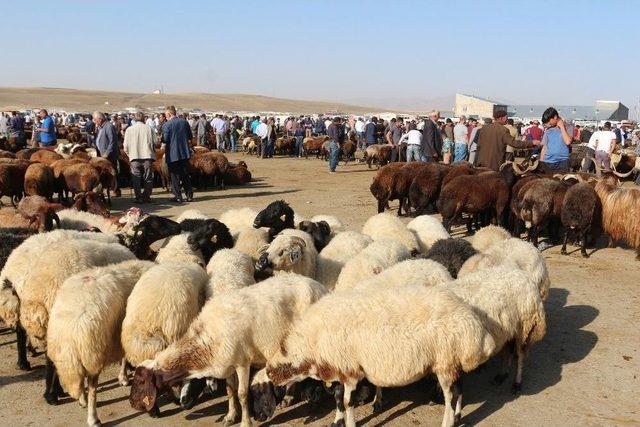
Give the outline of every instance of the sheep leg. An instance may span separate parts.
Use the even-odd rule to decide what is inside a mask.
[[[26,333],[24,329],[18,321],[16,328],[17,345],[18,355],[18,360],[17,364],[19,370],[25,371],[29,371],[31,368],[29,361],[28,363],[26,352],[27,348],[27,338]]]
[[[588,229],[585,229],[582,234],[581,249],[581,255],[586,258],[590,257],[589,256],[586,250],[587,243],[587,239]]]
[[[237,417],[237,404],[236,400],[237,382],[237,378],[235,373],[226,379],[226,388],[228,400],[229,408],[227,413],[223,420],[223,424],[229,426],[234,424]]]
[[[119,384],[122,386],[127,386],[129,385],[129,381],[127,371],[127,362],[125,358],[122,358],[120,372],[119,370],[118,378]]]
[[[249,407],[248,397],[248,393],[250,377],[250,365],[246,366],[241,366],[236,368],[236,372],[238,380],[238,396],[241,408],[242,414],[241,423],[241,427],[251,427],[251,417]]]
[[[93,376],[89,376],[88,379],[87,407],[87,424],[90,426],[100,426],[101,424],[97,414],[97,403],[96,398],[98,382],[98,375]]]
[[[498,372],[491,381],[491,385],[492,384],[497,386],[502,384],[509,376],[508,369],[511,364],[513,354],[512,349],[512,343],[508,343],[500,350],[501,360],[501,364]]]
[[[568,238],[569,230],[568,228],[566,229],[565,230],[563,242],[563,245],[561,249],[561,254],[566,255],[567,255],[567,251],[566,249]]]
[[[457,399],[455,399],[455,404],[454,423],[459,423],[461,419],[462,397],[462,379],[459,377],[457,381],[453,385],[455,392],[457,395]],[[452,409],[453,411],[453,406]]]
[[[375,395],[373,403],[373,409],[374,413],[381,411],[382,408],[384,404],[382,391],[382,387],[380,387],[376,386]]]
[[[287,385],[285,390],[285,394],[282,401],[280,405],[281,408],[286,408],[292,405],[295,398],[295,394],[296,388],[297,383],[292,383],[294,384]]]
[[[357,380],[351,380],[353,381],[344,383],[344,392],[343,401],[345,409],[345,427],[355,427],[354,403],[355,403],[353,398],[356,391],[357,385]]]
[[[338,384],[334,389],[333,393],[336,404],[336,411],[334,421],[331,425],[331,427],[344,427],[344,422],[345,422],[344,418],[345,414],[344,399],[344,387],[342,384]]]
[[[437,377],[444,395],[445,403],[443,419],[442,423],[442,427],[453,427],[455,417],[454,412],[455,406],[457,402],[457,393],[454,400],[453,380],[447,375],[438,374]]]
[[[58,405],[58,397],[53,387],[55,378],[55,367],[50,359],[45,355],[45,392],[43,396],[48,404],[53,405]]]
[[[513,384],[512,389],[513,394],[519,394],[521,390],[522,386],[522,375],[524,362],[526,354],[526,347],[522,345],[516,345],[517,357],[517,365],[516,376]]]

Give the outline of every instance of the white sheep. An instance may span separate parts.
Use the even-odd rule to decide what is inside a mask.
[[[332,215],[315,215],[309,220],[312,222],[317,222],[324,221],[330,226],[332,235],[335,235],[340,232],[344,231],[345,227],[342,221],[336,217]],[[296,224],[300,224],[297,221]]]
[[[246,208],[232,209],[228,210],[221,214],[218,220],[226,225],[234,239],[241,229],[249,227],[253,227],[254,220],[258,214],[254,209]]]
[[[176,220],[177,223],[180,223],[187,219],[202,219],[204,220],[209,219],[211,218],[200,211],[196,209],[187,209],[180,214]]]
[[[234,249],[250,256],[254,261],[254,262],[258,260],[260,256],[260,251],[264,246],[269,244],[269,236],[267,228],[255,228],[251,226],[237,230],[237,232],[234,236]]]
[[[49,317],[49,311],[56,297],[58,289],[65,279],[72,275],[93,267],[105,266],[109,264],[135,259],[134,254],[122,245],[89,240],[70,240],[56,242],[46,247],[47,256],[40,257],[27,273],[24,282],[21,287],[15,289],[20,301],[20,322],[27,334],[35,344],[43,343],[46,337],[47,326]]]
[[[121,323],[124,316],[127,298],[141,275],[154,264],[148,261],[133,260],[107,266],[85,270],[68,278],[60,287],[57,297],[51,309],[51,317],[47,339],[47,355],[55,364],[61,384],[71,397],[88,406],[87,422],[89,426],[99,426],[100,422],[97,415],[96,395],[99,374],[107,365],[121,361],[124,355],[120,340]],[[87,391],[85,391],[85,378],[87,382]]]
[[[450,238],[449,234],[443,226],[441,222],[434,217],[427,215],[422,215],[416,217],[408,223],[406,227],[413,232],[417,239],[421,253],[426,253],[437,240]]]
[[[107,218],[87,212],[80,211],[73,209],[63,209],[57,213],[60,219],[60,228],[65,229],[82,231],[90,229],[95,227],[105,234],[116,234],[122,227],[116,218]]]
[[[199,313],[202,303],[208,276],[202,267],[192,263],[166,261],[147,270],[139,279],[127,300],[126,313],[122,325],[122,345],[127,361],[137,367],[142,361],[150,359],[184,334],[191,322]]]
[[[36,234],[28,238],[10,253],[0,275],[0,317],[9,326],[16,327],[19,317],[19,300],[16,293],[22,289],[28,273],[34,267],[34,259],[48,252],[49,245],[55,242],[73,240],[90,240],[108,243],[118,243],[117,237],[100,233],[82,232],[71,230],[56,230],[49,232]]]
[[[402,221],[395,216],[387,213],[380,213],[369,218],[363,226],[362,233],[371,237],[374,241],[382,239],[388,239],[395,240],[403,244],[408,249],[411,254],[415,254],[419,253],[420,249],[417,238],[413,232],[408,229]]]
[[[171,237],[165,245],[159,250],[155,260],[159,263],[170,261],[178,261],[190,264],[195,264],[200,265],[203,269],[205,266],[205,262],[201,250],[197,248],[195,244],[190,241],[191,233],[183,233],[172,237]]]
[[[240,403],[242,415],[242,426],[250,426],[249,406],[247,402],[250,368],[254,366],[264,366],[268,357],[278,349],[283,338],[289,330],[291,322],[327,292],[323,285],[309,278],[294,274],[281,274],[254,285],[231,292],[225,292],[215,296],[207,302],[184,336],[159,354],[152,360],[146,361],[136,371],[131,392],[131,404],[137,409],[148,410],[154,406],[159,386],[174,384],[188,378],[214,377],[226,379],[229,399],[229,411],[224,419],[225,424],[233,424],[237,417],[236,396]]]
[[[286,229],[281,231],[268,246],[262,248],[260,257],[256,265],[256,270],[263,271],[271,268],[274,273],[287,272],[292,272],[315,279],[316,272],[317,252],[314,245],[313,238],[307,233],[303,231],[294,229]]]
[[[546,319],[544,306],[537,285],[529,278],[527,273],[519,269],[511,267],[495,267],[470,274],[441,286],[452,291],[464,301],[481,312],[482,320],[495,341],[497,352],[504,348],[508,354],[507,343],[514,341],[517,358],[517,371],[513,386],[514,393],[520,391],[522,380],[522,371],[525,357],[529,348],[543,338],[546,332]],[[495,377],[498,382],[503,381],[508,375],[506,371]]]
[[[209,283],[207,287],[207,298],[229,290],[238,289],[251,285],[255,283],[254,274],[254,263],[251,257],[234,249],[221,249],[215,253],[209,262],[206,268],[209,278]]]
[[[348,261],[359,253],[373,241],[370,237],[355,231],[344,231],[335,235],[325,248],[322,249],[318,255],[317,260],[316,279],[330,290],[334,290],[335,284],[342,269]]]
[[[439,263],[428,259],[409,259],[398,263],[386,269],[379,274],[356,284],[354,289],[359,290],[378,290],[393,287],[398,288],[409,285],[433,286],[448,282],[453,280],[451,276],[445,267]]]
[[[531,244],[516,238],[510,238],[494,244],[484,252],[476,254],[467,260],[462,266],[458,274],[459,278],[471,273],[496,266],[513,266],[525,271],[538,287],[540,295],[543,301],[547,298],[550,285],[550,280],[545,259],[537,248]]]
[[[470,241],[472,245],[477,251],[481,252],[485,251],[495,244],[511,238],[512,237],[510,233],[502,227],[494,225],[488,225],[479,230],[471,237]]]
[[[335,291],[342,291],[352,289],[360,282],[381,273],[381,272],[403,260],[410,258],[410,254],[405,245],[395,240],[382,239],[373,242],[346,263],[339,275],[335,285]]]
[[[307,309],[293,325],[285,340],[267,363],[267,375],[275,385],[281,386],[310,377],[327,382],[341,382],[344,387],[344,406],[346,414],[337,409],[335,423],[342,422],[349,427],[355,427],[352,396],[358,383],[365,378],[378,387],[399,387],[415,382],[430,372],[436,375],[444,393],[445,409],[442,426],[453,426],[454,420],[460,416],[461,404],[460,374],[474,369],[488,359],[495,349],[495,343],[479,318],[470,307],[449,291],[421,286],[409,286],[398,289],[392,288],[376,292],[354,291],[335,293],[326,296]],[[327,322],[327,318],[338,319],[334,322]]]

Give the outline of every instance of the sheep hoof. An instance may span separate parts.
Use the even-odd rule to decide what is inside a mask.
[[[500,385],[508,378],[508,374],[506,373],[501,373],[503,374],[499,374],[495,375],[495,376],[491,382],[491,384],[496,385]]]
[[[48,404],[54,406],[59,404],[58,399],[56,395],[51,393],[46,392],[43,396],[45,400],[47,403]]]
[[[18,362],[17,367],[19,370],[24,371],[29,371],[31,370],[31,366],[29,362],[27,361],[20,361],[22,362]]]
[[[345,427],[345,423],[344,419],[342,419],[338,421],[331,424],[330,426],[333,427]]]
[[[384,401],[380,400],[379,401],[375,401],[373,404],[373,412],[374,414],[382,412],[382,409],[384,405]]]
[[[159,418],[161,414],[159,408],[155,404],[149,412],[150,417],[155,418]]]
[[[294,396],[286,395],[283,399],[280,405],[281,408],[286,408],[292,405],[294,401]]]
[[[559,252],[563,255],[568,255],[568,253],[566,249],[563,249]]]
[[[237,417],[236,414],[233,414],[229,413],[224,417],[222,421],[224,426],[230,426],[235,424],[235,421]]]
[[[589,258],[589,254],[585,252],[581,252],[582,256],[585,258]]]
[[[522,387],[522,385],[523,384],[514,382],[512,386],[512,392],[514,395],[518,395],[521,391]]]

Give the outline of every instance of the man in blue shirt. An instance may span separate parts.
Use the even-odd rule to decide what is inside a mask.
[[[170,175],[172,191],[175,197],[173,201],[177,203],[183,203],[180,185],[181,183],[185,190],[187,201],[193,201],[193,194],[190,175],[188,170],[191,154],[189,146],[189,142],[193,137],[190,125],[184,118],[177,117],[175,106],[167,106],[165,112],[168,121],[162,126],[163,138],[163,142],[165,145],[165,158]]]
[[[368,146],[376,143],[376,129],[377,119],[376,117],[372,117],[370,122],[367,123],[364,128],[364,135],[365,145]]]
[[[118,137],[116,128],[106,117],[103,113],[96,111],[92,115],[97,131],[95,142],[96,149],[99,156],[108,159],[111,163],[116,171],[118,170],[118,164],[120,153],[120,148],[118,142]],[[121,191],[118,185],[118,181],[116,178],[114,191],[117,198],[121,196]]]
[[[40,133],[40,142],[41,146],[52,146],[57,144],[55,126],[52,118],[48,114],[47,110],[43,108],[40,111],[39,116],[41,120],[41,124],[40,128],[36,128],[36,132]]]
[[[569,150],[572,140],[573,128],[568,129],[555,108],[551,107],[543,112],[542,121],[546,128],[542,141],[542,149],[540,159],[542,161],[544,170],[549,173],[565,173],[569,172]]]

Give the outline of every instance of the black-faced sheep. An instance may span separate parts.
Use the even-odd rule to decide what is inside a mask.
[[[476,251],[468,241],[458,238],[438,239],[425,254],[425,258],[435,261],[445,266],[453,278],[457,277],[459,271],[465,262],[471,257],[476,254]]]
[[[211,258],[216,251],[223,248],[231,248],[235,245],[233,239],[226,225],[215,219],[186,219],[179,223],[181,228],[184,232],[194,232],[200,229],[206,230],[199,236],[202,240],[199,244],[201,248],[205,263],[208,263]]]
[[[561,220],[565,230],[563,244],[561,251],[562,254],[567,254],[566,247],[570,232],[576,238],[581,240],[581,253],[583,257],[589,257],[586,251],[587,239],[589,232],[594,233],[600,228],[601,222],[601,202],[594,188],[589,183],[578,183],[569,188],[565,195],[561,211]]]
[[[264,227],[269,228],[269,235],[271,239],[281,231],[288,228],[295,228],[294,217],[294,211],[285,201],[279,200],[271,203],[264,209],[257,214],[253,222],[253,228],[259,228]]]
[[[303,231],[307,233],[312,236],[316,250],[319,252],[328,244],[331,238],[332,231],[330,225],[325,221],[320,221],[316,222],[308,221],[303,221],[298,224],[298,229]]]

